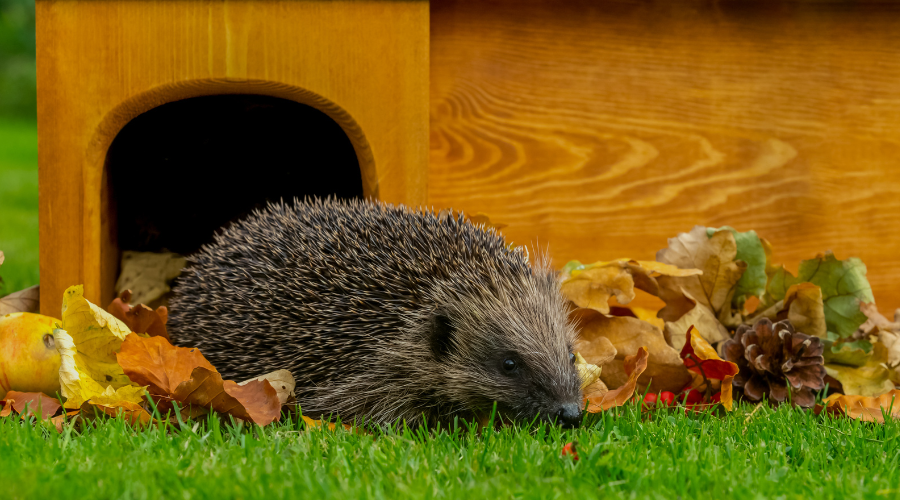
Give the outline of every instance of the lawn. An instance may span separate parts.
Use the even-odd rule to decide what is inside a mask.
[[[0,267],[0,276],[3,280],[0,296],[38,284],[38,193],[37,138],[35,121],[0,117],[0,251],[4,252],[7,261]]]
[[[11,418],[0,419],[0,481],[3,498],[260,498],[624,498],[900,498],[900,424],[892,421],[883,426],[815,416],[798,410],[761,408],[747,420],[753,407],[741,405],[729,416],[689,415],[671,409],[641,416],[633,404],[595,418],[581,429],[569,431],[546,427],[512,428],[480,434],[472,428],[449,433],[398,431],[359,436],[345,431],[302,430],[294,423],[277,423],[265,428],[238,428],[214,418],[193,425],[136,431],[120,420],[109,420],[79,433],[68,428],[61,436],[51,427]],[[580,458],[577,463],[559,454],[563,444],[577,440]]]

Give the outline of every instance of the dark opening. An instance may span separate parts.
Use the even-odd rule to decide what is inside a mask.
[[[215,231],[271,201],[307,196],[361,198],[363,194],[360,168],[353,148],[345,133],[331,118],[314,108],[285,99],[252,95],[220,95],[193,98],[166,104],[142,114],[127,124],[116,137],[108,151],[107,166],[113,227],[121,250],[154,251],[167,250],[187,256],[212,239]]]

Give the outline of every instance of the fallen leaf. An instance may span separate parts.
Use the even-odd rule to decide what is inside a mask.
[[[289,370],[281,369],[258,377],[241,382],[237,385],[245,385],[253,381],[258,381],[267,380],[277,392],[278,399],[282,406],[295,401],[295,397],[294,390],[296,386],[295,378]]]
[[[135,306],[130,305],[131,294],[130,290],[126,290],[117,298],[112,301],[107,308],[108,312],[121,321],[133,332],[146,334],[150,336],[160,336],[170,340],[165,326],[168,316],[168,312],[166,306],[161,306],[154,310],[143,304]]]
[[[771,277],[767,290],[774,300],[783,300],[791,286],[806,282],[812,283],[821,289],[824,305],[824,313],[827,331],[832,332],[841,339],[850,337],[867,319],[866,315],[860,308],[863,303],[873,303],[874,299],[866,274],[866,267],[859,258],[851,258],[840,261],[829,251],[813,259],[802,261],[796,277],[782,268]]]
[[[63,433],[65,424],[69,421],[73,419],[78,419],[80,414],[80,409],[76,410],[67,411],[57,416],[51,418],[50,420],[55,427],[58,433]]]
[[[65,407],[70,409],[79,408],[85,402],[100,394],[137,404],[142,400],[145,389],[134,385],[124,372],[115,358],[126,336],[131,333],[127,326],[107,312],[83,298],[83,285],[68,287],[64,295],[62,315],[62,329],[54,329],[54,340],[60,355],[60,377],[61,393],[66,399]]]
[[[586,362],[580,353],[576,352],[575,355],[575,362],[574,364],[581,380],[581,388],[582,390],[591,385],[599,379],[601,373],[601,369],[599,366]]]
[[[577,350],[583,354],[588,362],[602,366],[601,378],[608,387],[620,387],[628,381],[628,375],[624,369],[624,358],[636,355],[641,347],[649,349],[649,362],[639,381],[642,388],[649,384],[651,391],[656,392],[667,390],[677,392],[690,381],[690,376],[676,350],[668,345],[660,329],[644,321],[630,317],[609,317],[590,309],[582,308],[572,312],[572,316],[580,326],[581,330],[576,346]],[[586,354],[601,345],[606,345],[601,339],[606,339],[615,349],[614,359],[601,363]]]
[[[561,290],[576,306],[594,309],[605,314],[610,312],[608,302],[611,297],[615,297],[617,302],[622,305],[630,303],[635,297],[634,289],[638,288],[654,295],[659,294],[659,287],[656,276],[692,276],[701,273],[695,269],[683,269],[659,262],[639,261],[628,259],[618,259],[611,261],[602,261],[587,265],[575,260],[571,261],[564,266],[561,272]]]
[[[669,247],[656,253],[658,261],[686,269],[700,269],[703,273],[698,276],[677,277],[673,276],[663,276],[658,279],[660,290],[659,297],[668,304],[660,311],[659,316],[667,321],[675,321],[685,312],[684,295],[686,293],[699,303],[711,309],[719,320],[727,325],[736,321],[731,311],[731,302],[738,283],[747,265],[744,261],[736,261],[737,247],[733,234],[728,230],[717,231],[711,236],[707,236],[707,229],[702,226],[695,226],[690,233],[681,233],[675,238],[669,238]]]
[[[582,389],[584,400],[600,401],[609,390],[605,383],[598,378],[597,380],[588,386]]]
[[[710,341],[716,343],[731,338],[730,332],[716,318],[712,310],[696,301],[686,292],[682,291],[685,298],[693,302],[694,306],[677,320],[665,323],[664,333],[667,341],[674,349],[680,350],[685,346],[688,329],[693,325],[710,335]]]
[[[132,333],[125,340],[117,357],[125,373],[137,384],[146,385],[161,411],[170,410],[172,401],[187,406],[211,409],[262,425],[266,425],[279,418],[282,405],[275,389],[267,379],[245,381],[243,385],[222,378],[197,349],[175,347],[162,337],[145,338]]]
[[[624,368],[628,378],[626,382],[618,388],[605,393],[599,401],[593,402],[586,396],[587,412],[594,413],[607,410],[611,408],[621,406],[633,396],[639,378],[647,367],[649,355],[646,347],[640,347],[634,356],[629,356],[624,359]]]
[[[311,428],[316,429],[321,429],[325,427],[323,420],[315,420],[311,418],[306,416],[302,416],[304,423]],[[327,427],[328,429],[333,431],[336,427],[335,423],[328,422]],[[351,430],[352,426],[349,424],[343,423],[342,425],[345,430]]]
[[[690,371],[700,375],[705,383],[708,380],[721,380],[721,404],[730,412],[733,406],[732,393],[732,384],[734,377],[739,371],[739,367],[735,363],[721,359],[712,347],[699,333],[695,327],[691,326],[686,333],[687,341],[683,347],[680,355],[684,362],[685,367]]]
[[[827,340],[827,329],[822,292],[819,286],[807,282],[793,285],[789,287],[784,296],[782,310],[777,316],[778,320],[788,319],[797,332],[818,337]]]
[[[890,380],[890,372],[884,365],[888,358],[888,350],[882,343],[876,343],[873,347],[873,351],[869,360],[862,366],[857,367],[841,365],[832,363],[826,363],[825,368],[828,375],[838,380],[841,384],[845,394],[872,397],[877,397],[894,389],[894,385]]]
[[[39,415],[41,419],[47,419],[56,413],[61,406],[59,401],[42,393],[26,392],[20,392],[11,390],[7,392],[5,398],[0,403],[4,407],[0,413],[0,417],[8,416],[11,410],[24,416]]]
[[[128,378],[136,384],[147,387],[150,394],[154,396],[170,397],[181,383],[189,379],[194,369],[200,366],[214,372],[215,369],[196,348],[175,347],[162,336],[145,338],[132,333],[126,337],[116,358]]]
[[[132,425],[143,427],[148,425],[152,420],[152,416],[140,405],[129,401],[101,402],[92,401],[83,404],[80,412],[89,414],[90,410],[101,412],[111,417],[116,417],[121,415],[123,419]]]
[[[737,250],[735,259],[746,263],[747,267],[737,284],[732,302],[734,309],[742,309],[746,301],[752,297],[761,297],[766,291],[767,278],[766,271],[767,253],[762,241],[754,231],[740,232],[729,226],[724,226],[717,229],[707,228],[707,236],[712,237],[716,232],[727,230],[731,232],[735,240]]]
[[[641,320],[652,324],[661,330],[665,329],[665,321],[657,316],[658,311],[637,307],[628,307],[636,317]]]
[[[40,292],[39,285],[35,285],[31,287],[9,294],[0,299],[0,317],[9,314],[19,312],[39,313],[40,308],[39,305]]]
[[[900,390],[895,389],[876,397],[868,397],[856,395],[849,395],[833,394],[823,401],[830,413],[835,414],[846,415],[862,421],[884,423],[884,414],[896,419],[900,419]],[[821,411],[821,407],[816,407],[817,414]]]
[[[121,293],[125,290],[132,290],[132,301],[139,304],[149,304],[170,291],[169,282],[179,276],[187,261],[184,257],[173,253],[164,253],[123,251],[122,256],[120,274],[115,286],[117,293]]]

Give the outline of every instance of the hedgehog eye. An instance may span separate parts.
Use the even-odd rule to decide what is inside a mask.
[[[517,366],[517,363],[512,359],[505,359],[503,363],[503,368],[506,372],[510,373],[516,370]]]
[[[576,357],[574,353],[569,353],[569,360],[574,366],[576,359]]]

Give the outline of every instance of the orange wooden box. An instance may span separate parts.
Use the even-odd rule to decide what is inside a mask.
[[[670,237],[697,224],[754,229],[773,243],[776,258],[795,270],[799,261],[831,248],[839,258],[859,256],[867,263],[876,298],[884,312],[900,306],[900,167],[900,11],[896,5],[858,2],[709,2],[517,1],[143,0],[37,0],[42,312],[55,315],[65,286],[84,282],[88,299],[105,304],[112,296],[123,232],[142,223],[122,216],[126,207],[182,203],[188,197],[180,175],[172,176],[177,190],[158,188],[148,195],[131,185],[141,176],[159,174],[150,156],[165,162],[167,118],[181,141],[206,127],[190,128],[200,108],[158,117],[140,129],[137,118],[173,103],[206,96],[240,94],[285,101],[242,101],[245,110],[284,108],[283,123],[294,124],[289,107],[278,102],[297,102],[321,111],[342,129],[358,163],[359,178],[350,179],[328,164],[287,167],[295,184],[306,175],[362,186],[359,194],[389,201],[483,212],[508,225],[504,233],[512,242],[548,245],[556,263],[630,257],[650,260]],[[209,186],[203,179],[242,186],[263,166],[219,170],[197,161],[204,175],[192,175],[192,162],[182,159],[176,168],[199,194]],[[129,123],[134,129],[121,156],[109,150]],[[116,172],[130,172],[129,191],[115,185]],[[300,157],[329,155],[304,142]]]

